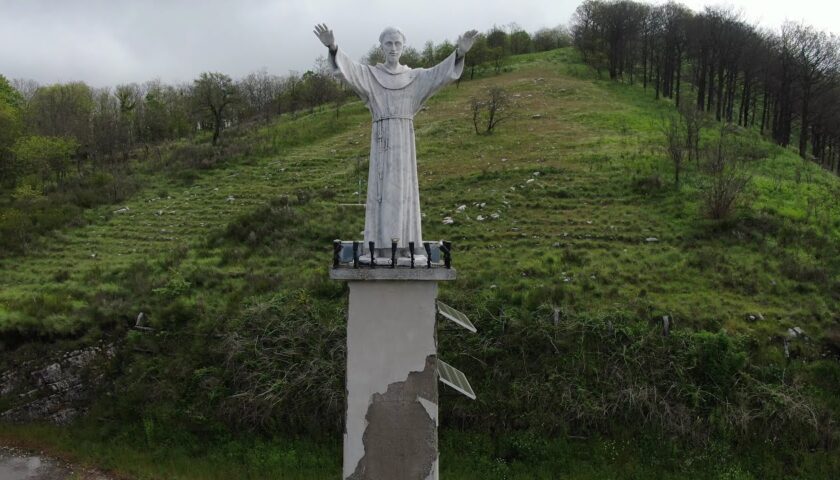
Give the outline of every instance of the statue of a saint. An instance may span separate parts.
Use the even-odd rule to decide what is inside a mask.
[[[477,31],[471,30],[459,37],[455,51],[435,67],[427,68],[411,68],[398,63],[405,44],[405,36],[399,29],[391,27],[384,29],[379,38],[386,62],[374,66],[364,65],[352,60],[337,47],[333,33],[325,24],[315,26],[314,33],[329,50],[329,57],[335,75],[343,79],[365,102],[372,115],[372,128],[364,236],[365,245],[371,241],[375,242],[377,257],[390,257],[391,241],[398,238],[398,246],[403,253],[410,242],[414,242],[419,253],[422,249],[421,218],[413,118],[427,99],[444,86],[459,78],[463,71],[465,55],[473,45]]]

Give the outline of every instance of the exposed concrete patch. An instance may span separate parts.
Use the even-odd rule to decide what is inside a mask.
[[[371,403],[376,395],[384,395],[392,384],[404,382],[411,372],[420,372],[425,369],[427,357],[436,353],[435,325],[437,282],[377,281],[373,282],[353,281],[349,283],[350,289],[347,335],[347,412],[344,441],[343,474],[348,477],[356,471],[360,461],[365,454],[364,436],[369,427],[368,416]],[[415,395],[406,398],[420,406]],[[428,397],[431,401],[436,401],[436,396]],[[436,377],[433,384],[437,388]]]
[[[436,415],[431,416],[423,400],[436,407],[437,387],[435,355],[428,355],[423,371],[410,373],[405,381],[390,384],[384,394],[374,394],[366,417],[368,424],[363,436],[364,454],[353,473],[347,480],[382,480],[386,479],[421,480],[436,478],[437,444],[437,426]]]

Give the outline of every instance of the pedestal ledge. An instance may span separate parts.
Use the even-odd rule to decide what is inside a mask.
[[[435,268],[392,268],[383,266],[375,268],[332,268],[329,270],[330,278],[334,280],[351,281],[446,281],[455,280],[457,271],[454,269],[448,269],[439,267]]]

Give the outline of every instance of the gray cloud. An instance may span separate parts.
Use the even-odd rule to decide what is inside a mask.
[[[409,45],[420,48],[426,40],[453,40],[462,32],[471,28],[482,30],[515,22],[529,31],[568,22],[579,0],[463,0],[459,1],[435,0],[400,2],[378,0],[356,1],[249,0],[231,1],[214,0],[150,1],[111,0],[25,1],[0,0],[0,73],[12,78],[31,78],[42,83],[82,80],[96,87],[158,78],[169,83],[189,82],[203,71],[220,71],[238,78],[263,67],[274,73],[284,74],[291,70],[304,71],[312,66],[316,57],[326,52],[312,33],[314,23],[326,22],[335,32],[338,44],[352,56],[359,58],[375,43],[382,27],[396,24],[406,32]],[[765,24],[778,25],[782,20],[774,21],[774,8],[762,1],[761,10]],[[808,0],[797,3],[797,13],[807,15],[802,7]],[[816,15],[823,18],[828,13],[824,4]],[[742,0],[738,4],[749,10],[750,0]],[[701,2],[691,0],[688,4],[696,9]]]

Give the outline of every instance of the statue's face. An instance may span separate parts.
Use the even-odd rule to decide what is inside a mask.
[[[397,33],[389,33],[382,39],[381,47],[387,63],[392,63],[390,62],[398,63],[404,47],[402,36]]]

